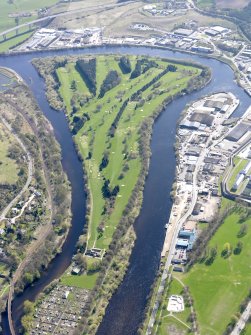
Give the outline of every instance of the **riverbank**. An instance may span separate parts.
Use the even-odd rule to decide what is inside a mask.
[[[171,47],[158,45],[140,44],[129,43],[125,43],[122,47],[131,48],[151,48],[170,51],[174,52],[180,52],[184,54],[193,55],[199,56],[204,58],[215,59],[231,67],[236,76],[237,81],[238,79],[238,75],[239,71],[232,61],[228,58],[222,56],[218,56],[211,54],[202,53],[189,50],[180,49],[173,46]],[[37,54],[37,53],[41,54],[50,52],[50,51],[54,52],[61,51],[72,51],[77,50],[94,49],[98,47],[116,47],[121,46],[121,44],[111,43],[104,43],[99,45],[89,45],[78,47],[70,48],[72,47],[53,48],[46,50],[40,50],[36,51],[32,50],[22,51],[14,51],[6,53],[0,53],[0,57],[8,57],[14,55]],[[241,84],[240,85],[242,88]]]

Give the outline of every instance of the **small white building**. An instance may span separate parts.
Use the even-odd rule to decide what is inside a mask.
[[[182,296],[178,295],[173,295],[168,299],[168,303],[167,310],[170,312],[180,312],[184,311],[184,301]]]

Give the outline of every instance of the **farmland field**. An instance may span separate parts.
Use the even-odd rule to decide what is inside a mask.
[[[38,9],[51,6],[57,3],[57,0],[43,0],[38,1],[28,0],[13,0],[15,1],[0,0],[0,9],[1,7],[0,16],[0,32],[16,26],[15,18],[9,17],[9,15],[14,13],[29,12],[31,13],[31,15],[28,19],[30,21],[37,18],[37,11]],[[24,23],[27,18],[23,19],[20,18],[19,23],[19,24]]]
[[[29,0],[15,0],[11,1],[5,0],[0,0],[0,33],[21,24],[34,20],[38,19],[38,10],[45,7],[49,7],[56,4],[59,0],[42,0],[37,1]],[[32,31],[27,31],[28,27],[19,29],[17,37],[14,31],[6,35],[6,41],[4,41],[3,37],[0,37],[0,52],[4,52],[9,50],[10,48],[23,41],[27,39],[32,33]],[[25,13],[29,13],[29,16],[21,16]],[[14,16],[19,14],[18,19]]]

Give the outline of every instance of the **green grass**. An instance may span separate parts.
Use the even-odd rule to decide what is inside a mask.
[[[189,286],[194,302],[194,306],[197,313],[200,330],[202,335],[222,334],[231,318],[238,310],[240,304],[247,295],[250,287],[250,275],[247,269],[250,263],[251,251],[250,239],[251,237],[251,218],[246,223],[249,228],[248,233],[242,239],[236,237],[241,225],[238,221],[239,217],[235,212],[227,218],[210,241],[209,247],[217,246],[218,254],[212,265],[208,266],[204,263],[198,263],[186,274],[182,275],[182,280]],[[243,249],[240,255],[232,255],[226,259],[221,256],[222,251],[225,243],[230,243],[233,250],[240,239],[243,242]]]
[[[2,287],[2,282],[1,282],[2,280],[0,279],[0,298],[4,295],[6,295],[8,293],[9,289],[9,284],[4,284]]]
[[[61,277],[61,284],[68,286],[78,287],[80,288],[93,289],[95,285],[98,276],[98,272],[93,274],[74,275],[65,275]]]
[[[14,35],[14,33],[11,33],[9,37],[8,35],[8,40],[5,41],[1,40],[0,43],[0,52],[5,52],[14,47],[18,44],[24,41],[32,35],[33,31],[28,31],[30,32],[25,32],[17,36]]]
[[[247,323],[245,329],[241,334],[242,335],[251,335],[251,323],[249,323],[251,322]]]
[[[9,14],[15,13],[30,12],[32,16],[28,17],[20,18],[18,23],[19,25],[38,19],[37,11],[38,9],[51,6],[56,4],[59,0],[41,0],[37,1],[31,0],[14,0],[12,4],[7,0],[0,0],[0,32],[2,32],[15,27],[17,25],[14,18],[10,18]],[[17,44],[25,40],[32,35],[32,31],[27,31],[29,26],[19,29],[19,35],[15,37],[15,32],[7,33],[7,40],[3,42],[3,37],[0,37],[0,52],[4,52],[15,46]]]
[[[3,183],[14,184],[17,182],[18,178],[18,174],[19,170],[17,165],[15,161],[8,157],[8,150],[11,144],[15,142],[14,138],[7,132],[3,126],[0,126],[0,183]]]
[[[5,263],[0,262],[0,274],[2,275],[6,275],[4,276],[8,275],[9,271],[8,268]]]
[[[182,295],[183,287],[181,283],[177,280],[174,276],[170,284],[166,289],[164,295],[164,300],[157,314],[157,322],[159,325],[156,335],[163,335],[172,334],[174,331],[181,332],[181,334],[187,334],[191,325],[187,320],[191,312],[189,307],[185,307],[184,311],[180,313],[173,313],[174,317],[167,311],[168,299],[171,295]],[[175,319],[176,316],[179,320]],[[183,324],[184,322],[188,327]]]
[[[188,334],[188,328],[173,317],[171,316],[169,316],[161,320],[161,324],[158,328],[158,330],[157,335],[172,335],[176,333],[176,334],[183,335]]]
[[[221,202],[221,206],[220,211],[223,212],[226,208],[234,205],[236,203],[232,200],[230,200],[226,198],[222,197]]]
[[[214,4],[214,0],[197,0],[196,3],[199,8],[204,9],[211,9]]]
[[[31,0],[14,0],[12,5],[9,0],[0,0],[0,9],[1,7],[0,16],[0,32],[1,32],[16,26],[15,19],[13,18],[9,18],[8,15],[12,13],[31,12],[32,16],[28,18],[20,18],[19,23],[20,24],[24,23],[28,20],[30,21],[35,19],[37,18],[37,14],[36,10],[40,9],[40,8],[52,6],[58,2],[57,0],[41,0],[37,1]]]
[[[136,102],[129,103],[120,120],[114,138],[108,137],[108,131],[123,102],[139,89],[158,75],[169,64],[158,59],[159,68],[154,68],[137,78],[130,80],[130,75],[123,75],[118,65],[118,58],[114,56],[97,56],[97,97],[104,79],[110,70],[116,70],[122,78],[120,84],[106,93],[104,98],[92,97],[86,86],[75,68],[75,64],[71,63],[57,70],[58,76],[61,84],[60,93],[66,105],[70,122],[72,121],[71,108],[71,100],[74,95],[88,96],[92,98],[84,105],[76,115],[80,116],[85,112],[90,116],[90,120],[86,122],[84,126],[75,137],[82,156],[85,160],[85,167],[88,179],[88,183],[91,194],[91,206],[92,210],[89,227],[89,247],[107,248],[111,241],[115,229],[122,216],[123,211],[138,179],[141,168],[138,143],[139,138],[138,131],[144,118],[150,117],[167,97],[173,95],[186,87],[189,79],[201,71],[193,67],[178,65],[178,70],[174,73],[169,72],[159,80],[160,86],[156,89],[149,87],[141,96],[145,101],[142,107],[136,107]],[[109,179],[112,188],[119,184],[120,190],[115,200],[114,209],[103,214],[105,203],[101,190],[104,182],[103,178]],[[105,150],[109,152],[109,164],[102,172],[98,170]],[[101,222],[104,222],[105,230],[102,236],[98,236],[97,228]],[[124,178],[120,180],[119,177],[126,162],[130,169],[124,173]],[[72,79],[76,81],[77,87],[75,93],[71,88]],[[130,56],[132,66],[136,61],[137,56]],[[133,159],[125,158],[125,153],[134,155]],[[92,158],[87,161],[88,151],[92,151]],[[102,109],[97,113],[99,104]],[[191,73],[183,72],[191,69]],[[151,99],[147,99],[154,93]],[[120,93],[121,99],[117,98]]]

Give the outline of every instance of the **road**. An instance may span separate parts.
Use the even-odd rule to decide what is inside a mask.
[[[77,14],[84,11],[89,11],[101,9],[104,10],[108,10],[113,8],[125,6],[132,3],[139,2],[137,1],[125,1],[127,2],[117,3],[112,3],[105,5],[100,5],[88,7],[81,8],[74,10],[68,11],[68,10],[57,14],[46,16],[43,17],[14,27],[9,29],[2,32],[0,32],[0,37],[12,32],[28,26],[36,24],[47,20],[51,20],[55,18],[74,14]]]
[[[26,202],[23,206],[22,209],[21,209],[19,214],[13,218],[10,219],[12,224],[15,224],[15,221],[20,217],[21,217],[25,209],[32,201],[35,197],[35,194],[33,193]]]
[[[238,321],[235,326],[234,330],[232,331],[230,335],[239,335],[243,329],[244,329],[247,322],[251,314],[251,301],[250,301],[247,306],[246,308],[240,317]]]
[[[25,153],[27,158],[28,164],[28,176],[25,184],[23,188],[22,189],[12,201],[5,207],[0,216],[0,222],[5,219],[7,214],[13,206],[17,203],[20,198],[27,190],[32,180],[33,172],[33,167],[32,158],[29,152],[23,143],[20,139],[15,133],[11,127],[4,118],[0,117],[1,121],[12,134],[20,145]]]

